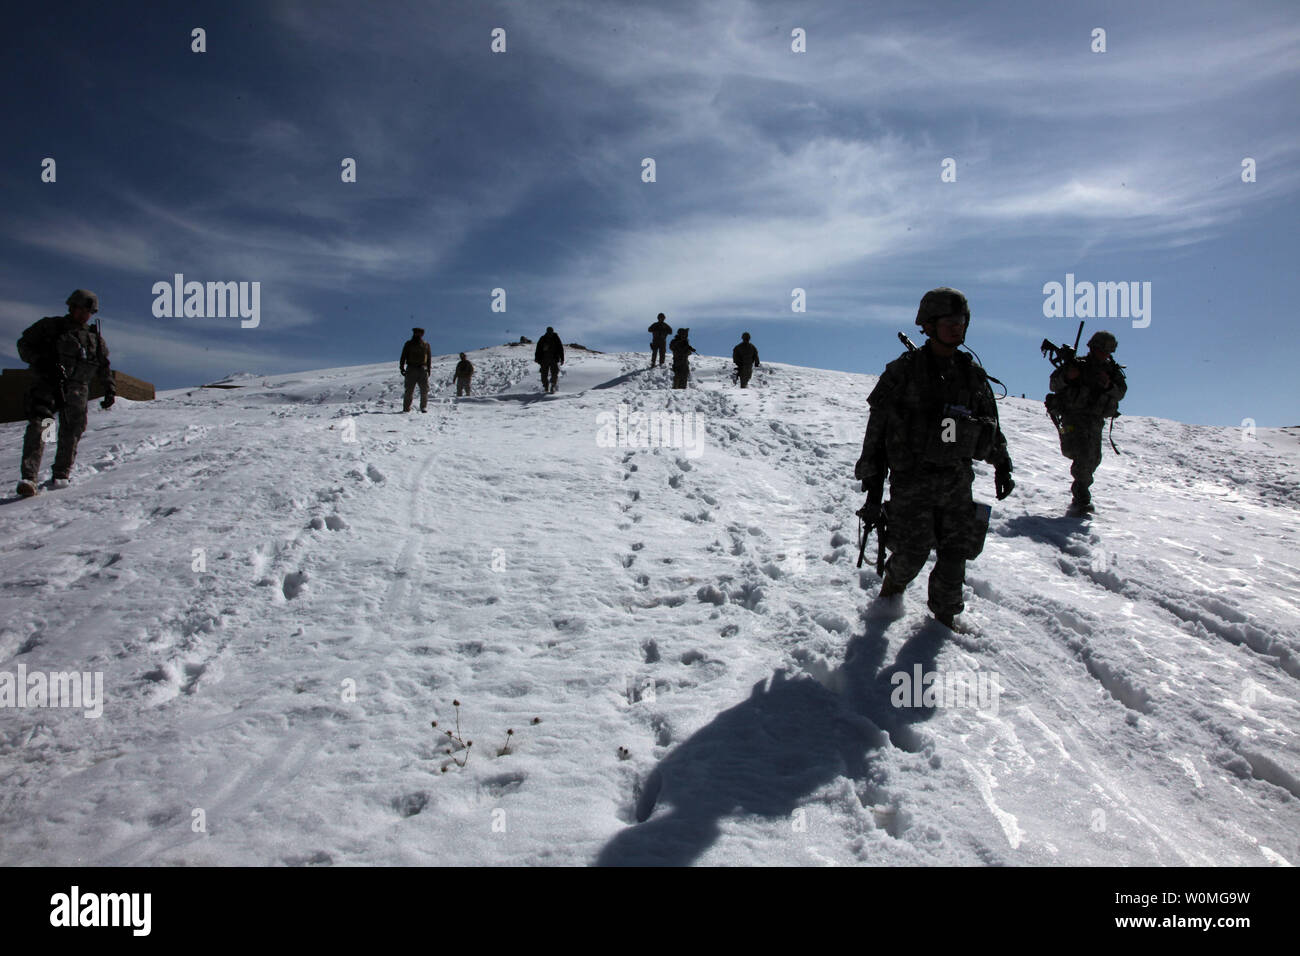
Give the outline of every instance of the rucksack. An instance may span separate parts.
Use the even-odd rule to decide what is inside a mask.
[[[52,319],[56,319],[61,317],[45,317],[27,328],[17,342],[17,351],[20,359],[29,365],[35,366],[50,358],[41,351],[41,345],[49,343],[40,343],[36,333],[38,328]]]

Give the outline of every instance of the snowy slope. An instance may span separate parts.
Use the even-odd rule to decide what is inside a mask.
[[[724,359],[698,356],[691,390],[669,391],[667,370],[643,370],[647,356],[569,352],[557,395],[542,396],[530,350],[502,347],[475,351],[475,397],[450,400],[454,355],[437,359],[430,414],[400,416],[400,384],[392,364],[233,380],[240,389],[179,391],[93,413],[72,488],[0,506],[0,672],[102,671],[104,712],[29,707],[0,710],[0,864],[981,864],[1278,864],[1295,862],[1300,829],[1299,658],[1300,439],[1294,430],[1240,431],[1122,417],[1093,491],[1102,512],[1088,525],[1062,517],[1070,478],[1038,401],[1001,403],[1019,487],[995,508],[986,552],[968,568],[968,616],[978,633],[954,637],[924,612],[924,571],[895,621],[870,609],[878,578],[855,565],[856,460],[872,377],[768,364],[747,392],[733,387]],[[895,676],[914,673],[967,676],[997,696],[933,707],[894,707]],[[675,413],[693,447],[609,447],[621,408],[635,430],[634,412]],[[429,723],[455,727],[455,699],[471,752],[462,769]],[[0,457],[17,465],[22,426],[3,426]],[[991,470],[980,466],[975,496],[993,502]]]

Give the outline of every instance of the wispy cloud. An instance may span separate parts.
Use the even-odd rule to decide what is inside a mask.
[[[865,6],[845,1],[797,8],[751,0],[641,2],[400,2],[359,10],[342,0],[283,0],[258,12],[254,29],[234,41],[245,59],[188,60],[120,122],[151,145],[130,163],[105,161],[95,181],[81,180],[87,225],[72,229],[57,205],[78,189],[71,175],[57,193],[17,190],[2,232],[15,269],[0,292],[14,302],[39,298],[53,273],[108,287],[105,316],[123,305],[120,341],[158,361],[197,361],[215,347],[247,366],[258,348],[320,365],[338,363],[342,348],[365,357],[396,316],[421,313],[432,334],[479,335],[488,321],[512,330],[553,321],[596,345],[662,308],[706,326],[737,321],[841,329],[850,321],[908,323],[919,289],[946,282],[968,283],[1022,315],[1047,277],[1089,260],[1187,261],[1204,276],[1215,243],[1293,201],[1299,189],[1300,23],[1291,4],[1262,2],[1228,16],[1214,3],[1046,8],[1031,2]],[[263,282],[263,327],[248,341],[210,323],[148,322],[149,286],[178,272],[190,279]],[[487,313],[487,293],[498,284],[510,290],[510,317]],[[339,182],[340,159],[357,159],[358,182]],[[1106,28],[1108,52],[1089,53],[1091,29]],[[492,28],[508,31],[508,53],[489,52]],[[808,313],[789,311],[793,288],[807,291]],[[1240,182],[1244,157],[1258,161],[1258,182]],[[807,53],[790,50],[792,28],[807,30]],[[642,158],[656,160],[657,182],[640,181]],[[940,180],[943,159],[956,161],[956,182]]]

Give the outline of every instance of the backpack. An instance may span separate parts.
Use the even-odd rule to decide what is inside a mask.
[[[36,366],[48,360],[49,356],[44,351],[49,345],[48,336],[41,336],[42,326],[61,317],[44,317],[26,329],[18,341],[17,346],[18,355],[21,360],[31,366]]]

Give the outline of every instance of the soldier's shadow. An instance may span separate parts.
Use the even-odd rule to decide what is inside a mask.
[[[549,402],[574,397],[574,394],[537,392],[495,393],[470,396],[462,396],[454,401],[464,404],[499,404],[503,402],[509,402],[526,405],[538,402]]]
[[[1020,515],[1007,520],[993,532],[1002,537],[1027,537],[1033,540],[1052,545],[1067,553],[1076,555],[1090,553],[1081,544],[1079,540],[1080,531],[1086,530],[1086,522],[1078,517],[1066,516]]]
[[[596,860],[597,865],[689,865],[717,840],[725,817],[748,814],[793,822],[793,812],[811,792],[840,776],[866,781],[872,753],[892,744],[914,752],[923,746],[914,724],[932,717],[932,709],[895,707],[891,702],[895,673],[913,674],[915,664],[931,671],[947,631],[932,620],[905,641],[892,664],[885,666],[888,621],[867,620],[865,632],[849,641],[843,666],[815,677],[777,669],[769,680],[759,681],[746,700],[722,713],[671,752],[649,775],[636,793],[635,824],[607,843]]]

